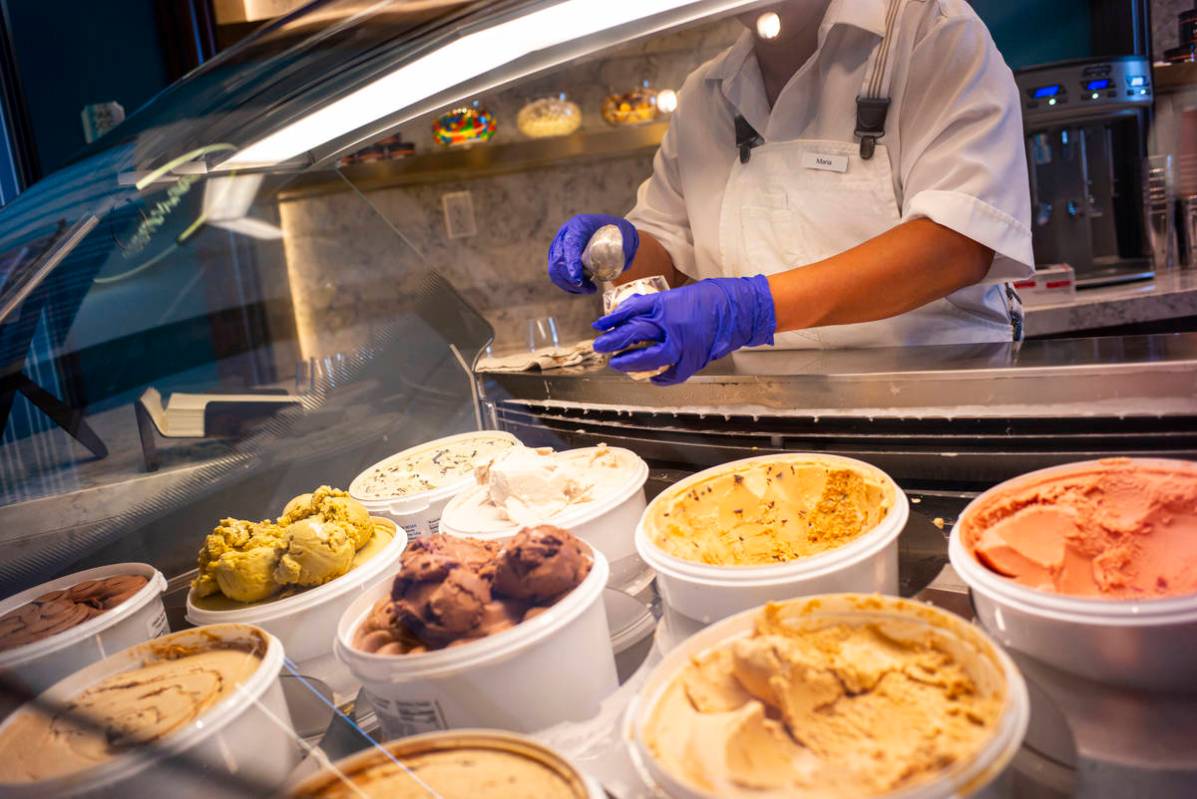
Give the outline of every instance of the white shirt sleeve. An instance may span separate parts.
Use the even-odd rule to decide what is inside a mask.
[[[687,124],[681,119],[681,108],[686,99],[685,86],[679,100],[679,110],[674,115],[653,160],[653,174],[639,186],[636,204],[626,217],[640,230],[650,232],[669,253],[676,269],[692,279],[697,277],[695,249],[689,216],[683,194],[679,170],[677,132],[680,126]]]
[[[900,175],[903,193],[902,219],[929,218],[994,250],[995,258],[983,282],[990,283],[1026,278],[1033,272],[1029,186],[1018,91],[1012,76],[982,22],[969,10],[939,15],[912,52],[899,126],[901,134]]]

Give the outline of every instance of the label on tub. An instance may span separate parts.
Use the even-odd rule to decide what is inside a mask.
[[[169,626],[164,606],[160,607],[158,613],[151,617],[147,622],[147,632],[150,639],[154,639],[163,635],[169,632]]]
[[[405,524],[400,525],[407,535],[410,540],[425,535],[439,532],[439,519],[428,522],[424,521]]]
[[[424,700],[410,701],[382,698],[370,693],[368,698],[388,736],[399,737],[448,729],[442,708],[437,700]]]

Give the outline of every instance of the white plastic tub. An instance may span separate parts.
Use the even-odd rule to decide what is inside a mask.
[[[322,772],[302,780],[287,792],[288,797],[309,797],[335,783],[348,781],[361,791],[362,796],[381,796],[377,790],[371,791],[369,783],[361,784],[355,779],[357,774],[385,765],[386,761],[403,762],[407,759],[424,753],[457,749],[461,747],[479,748],[521,756],[537,762],[557,774],[573,787],[577,799],[605,799],[606,795],[598,782],[579,770],[557,751],[529,738],[503,731],[480,729],[464,729],[445,732],[426,733],[388,742],[377,748],[368,749],[337,761]]]
[[[1005,769],[1020,747],[1029,722],[1030,705],[1025,682],[1011,659],[979,629],[957,616],[924,603],[892,597],[864,596],[857,594],[835,594],[809,597],[808,618],[854,624],[882,622],[887,620],[922,621],[942,635],[960,643],[961,649],[975,654],[979,673],[1006,687],[1003,710],[990,741],[971,760],[960,762],[931,781],[888,795],[883,799],[943,799],[976,795]],[[760,608],[752,608],[704,629],[668,653],[653,670],[627,710],[625,736],[633,761],[646,785],[673,799],[713,799],[710,795],[689,786],[658,764],[643,740],[644,726],[662,693],[693,656],[713,646],[750,635]]]
[[[218,641],[267,643],[260,667],[235,694],[205,712],[197,724],[180,729],[162,739],[155,751],[137,748],[81,772],[41,782],[0,784],[0,795],[17,799],[41,799],[45,797],[148,796],[203,798],[245,796],[211,776],[218,771],[252,780],[259,789],[272,790],[282,783],[298,763],[300,753],[278,677],[284,658],[283,646],[276,638],[255,627],[244,625],[219,625],[174,633],[158,640],[137,645],[91,665],[54,685],[42,697],[60,705],[99,680],[156,661],[173,646],[204,648]],[[192,763],[200,763],[204,771],[182,770],[167,762],[175,755],[185,756]],[[16,715],[3,722],[11,725]]]
[[[629,593],[638,593],[653,579],[635,550],[634,532],[647,504],[644,489],[649,473],[648,464],[629,450],[619,449],[636,465],[619,488],[608,496],[574,509],[569,509],[543,521],[568,530],[602,553],[610,566],[610,586]],[[517,523],[497,530],[476,531],[463,522],[459,508],[469,497],[469,492],[463,492],[449,502],[445,508],[441,524],[442,532],[460,537],[495,540],[511,537],[523,528]],[[583,448],[567,451],[575,454],[597,448]]]
[[[0,615],[4,615],[51,591],[67,589],[84,581],[124,575],[135,575],[147,578],[147,584],[120,605],[61,633],[0,653],[0,673],[23,684],[31,693],[39,693],[68,675],[130,646],[153,639],[169,631],[162,595],[167,585],[164,576],[150,565],[142,563],[122,563],[85,570],[47,582],[0,601]]]
[[[738,460],[696,473],[659,495],[646,509],[635,531],[635,544],[642,560],[657,573],[657,583],[663,602],[678,614],[703,623],[710,623],[767,602],[814,594],[846,592],[898,594],[898,538],[908,519],[909,507],[906,495],[888,475],[871,465],[854,459],[823,454],[789,453]],[[656,508],[686,489],[735,464],[783,461],[790,458],[838,463],[848,468],[882,477],[892,489],[893,505],[878,525],[839,548],[811,556],[768,566],[718,566],[678,558],[663,551],[650,538],[644,526]]]
[[[516,447],[521,443],[514,435],[500,431],[480,431],[445,437],[403,450],[376,463],[361,472],[351,483],[348,489],[350,496],[363,504],[372,515],[379,515],[393,520],[400,525],[410,538],[438,532],[442,513],[447,503],[457,494],[473,485],[474,480],[472,472],[435,489],[419,493],[383,498],[362,498],[363,486],[370,473],[426,451],[441,448],[451,444],[481,437],[509,440]]]
[[[1197,673],[1197,595],[1147,600],[1082,598],[1041,591],[1000,576],[979,563],[962,541],[961,530],[966,518],[992,496],[1024,481],[1035,481],[1094,465],[1091,461],[1038,470],[1002,483],[977,497],[963,511],[949,538],[949,558],[952,566],[970,588],[977,618],[994,637],[1010,648],[1062,670],[1108,684],[1151,690],[1192,691]],[[1162,459],[1132,459],[1145,464],[1190,470],[1197,468],[1192,463]]]
[[[387,739],[428,731],[474,727],[530,732],[564,721],[578,721],[595,715],[602,700],[617,688],[616,669],[603,600],[609,567],[601,553],[595,552],[593,569],[581,584],[545,612],[502,632],[457,646],[421,654],[383,655],[363,652],[352,647],[353,634],[377,602],[391,590],[386,582],[357,598],[342,617],[337,631],[336,653],[360,682]]]
[[[231,610],[209,610],[196,607],[192,591],[188,593],[186,619],[195,625],[233,623],[257,625],[278,638],[300,674],[320,679],[331,688],[337,701],[349,700],[359,687],[353,676],[333,654],[333,643],[339,619],[354,600],[370,589],[393,574],[407,543],[407,536],[401,528],[396,528],[394,538],[375,556],[359,567],[327,583],[286,598],[261,603],[255,606]]]

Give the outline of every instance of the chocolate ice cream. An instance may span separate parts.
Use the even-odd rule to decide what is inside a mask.
[[[514,598],[538,602],[549,600],[577,586],[589,572],[591,561],[580,541],[568,533],[548,524],[524,530],[512,539],[507,546],[495,575],[495,591]]]
[[[416,539],[402,555],[400,572],[394,581],[390,596],[379,601],[354,635],[355,648],[379,654],[412,654],[464,643],[511,628],[546,609],[584,580],[593,564],[587,547],[569,532],[547,525],[525,529],[506,542],[477,541],[436,534]]]
[[[108,578],[83,581],[67,589],[51,591],[0,617],[0,651],[11,649],[44,639],[71,628],[120,605],[147,584],[147,578],[137,575],[118,575]]]

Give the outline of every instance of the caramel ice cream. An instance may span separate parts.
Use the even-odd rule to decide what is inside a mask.
[[[960,520],[961,541],[987,569],[1031,588],[1074,596],[1120,599],[1149,599],[1197,593],[1197,464],[1181,461],[1123,458],[1081,463],[1049,475],[1030,475],[999,486]]]
[[[118,575],[111,577],[80,582],[69,588],[47,592],[24,605],[0,617],[0,651],[11,649],[48,638],[82,623],[120,605],[143,588],[148,582],[146,578],[138,575]]]
[[[393,582],[391,594],[378,602],[354,635],[353,645],[360,650],[381,654],[413,654],[459,644],[509,629],[549,607],[584,581],[593,563],[586,545],[566,531],[547,525],[524,530],[504,542],[481,541],[436,534],[416,538],[402,555],[400,571]]]
[[[816,621],[795,610],[802,600],[764,606],[751,634],[725,641],[696,655],[661,693],[642,728],[642,740],[659,765],[681,782],[714,796],[764,798],[798,796],[814,799],[863,799],[918,785],[977,754],[993,735],[1002,711],[1004,695],[982,685],[962,660],[962,648],[924,623],[893,620],[857,623],[835,617]]]
[[[596,447],[556,452],[548,448],[537,449],[518,447],[478,466],[475,470],[476,487],[458,497],[446,509],[442,522],[453,530],[471,534],[502,532],[513,527],[549,523],[567,512],[573,512],[609,498],[627,485],[640,469],[642,463],[633,452],[600,444]]]
[[[322,585],[341,576],[375,556],[393,539],[397,529],[391,521],[370,516],[363,505],[343,491],[324,486],[290,500],[279,519],[257,522],[225,518],[207,537],[198,555],[199,574],[193,582],[193,603],[206,610],[227,610],[262,601],[289,596],[302,589]]]
[[[261,652],[247,647],[164,652],[169,657],[108,677],[86,688],[69,702],[68,711],[84,715],[103,728],[103,733],[77,725],[63,713],[50,716],[31,708],[18,711],[0,732],[0,783],[34,782],[61,777],[85,770],[142,745],[165,738],[191,724],[229,696],[256,672],[261,662]]]
[[[840,547],[876,527],[887,516],[895,501],[895,486],[881,471],[808,454],[733,462],[700,481],[668,490],[650,509],[644,526],[650,540],[666,553],[689,561],[726,566],[760,566],[807,557]]]
[[[475,435],[417,448],[384,461],[354,480],[350,490],[353,496],[366,500],[395,498],[435,490],[469,477],[478,462],[488,460],[518,445],[517,441],[507,434],[481,432]]]
[[[431,796],[460,799],[584,799],[588,794],[576,772],[557,758],[530,743],[502,734],[469,733],[464,735],[449,732],[430,739],[412,739],[383,744],[387,751],[376,751],[336,765],[335,773],[327,773],[308,780],[291,794],[296,797],[319,799],[359,798],[363,796],[397,799],[426,799]]]

